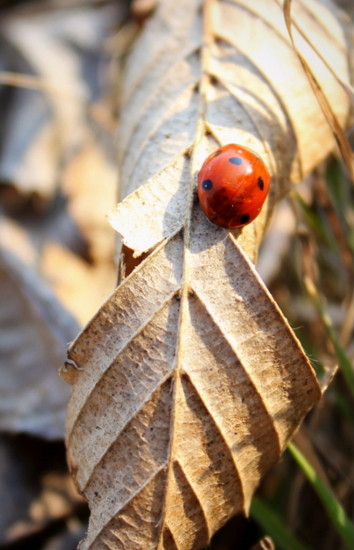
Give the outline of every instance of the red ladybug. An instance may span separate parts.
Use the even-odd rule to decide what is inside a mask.
[[[250,223],[256,218],[260,211],[269,191],[271,178],[267,168],[259,156],[249,149],[237,144],[228,144],[218,149],[206,159],[198,175],[198,194],[202,209],[211,222],[221,227],[230,228],[241,227]]]

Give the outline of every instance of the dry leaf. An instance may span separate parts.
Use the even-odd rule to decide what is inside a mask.
[[[126,243],[137,254],[153,249],[149,256],[125,279],[71,346],[64,374],[73,385],[67,420],[67,439],[69,462],[79,488],[90,503],[91,515],[88,533],[80,550],[108,548],[192,550],[207,544],[212,534],[235,513],[246,513],[254,491],[262,476],[279,458],[289,438],[321,394],[315,375],[294,335],[251,264],[275,200],[284,194],[290,183],[298,180],[332,149],[335,141],[289,40],[282,13],[276,1],[232,2],[162,0],[128,59],[123,90],[120,146],[122,193],[125,198],[110,219]],[[208,223],[195,199],[195,177],[207,152],[226,142],[240,142],[261,154],[273,174],[272,194],[257,222],[231,234]],[[300,1],[301,22],[320,51],[324,47],[344,80],[348,75],[344,36],[325,2],[310,2],[319,8],[316,16]],[[350,106],[342,87],[316,54],[308,61],[343,126]],[[327,36],[329,19],[339,34]]]
[[[189,274],[187,287],[182,271],[183,240],[180,234],[159,248],[128,277],[70,349],[69,358],[81,367],[70,403],[68,419],[68,439],[71,467],[76,473],[76,482],[91,504],[91,521],[87,538],[82,548],[99,548],[103,543],[121,548],[174,548],[171,537],[177,548],[199,548],[234,513],[247,510],[253,492],[261,476],[279,457],[294,428],[320,395],[315,376],[293,335],[250,264],[231,236],[225,238],[223,230],[209,231],[207,243],[204,236],[207,223],[200,213],[196,218],[187,262]]]
[[[63,162],[92,132],[92,122],[88,118],[90,104],[100,89],[102,72],[102,48],[105,35],[112,20],[123,19],[124,5],[100,7],[71,7],[55,9],[47,4],[47,9],[37,9],[32,5],[9,11],[0,18],[0,40],[2,45],[0,57],[0,81],[2,130],[1,134],[0,181],[13,184],[24,194],[36,193],[49,200],[57,190],[59,170]]]
[[[88,253],[91,260],[105,267],[106,271],[112,274],[113,268],[112,258],[114,254],[115,234],[107,222],[106,215],[116,200],[117,192],[118,172],[116,164],[100,142],[92,139],[72,158],[65,168],[63,175],[63,190],[68,198],[68,211],[88,244]]]
[[[322,90],[322,88],[314,76],[312,71],[305,58],[300,52],[297,47],[294,39],[294,35],[292,27],[291,4],[291,0],[284,0],[284,11],[286,24],[292,43],[319,103],[324,114],[331,128],[348,171],[349,175],[353,179],[354,174],[353,170],[354,162],[354,157],[349,142],[346,137],[345,132],[336,117],[331,106]],[[350,85],[343,81],[338,74],[337,78],[352,101],[354,97],[354,92]],[[324,63],[328,61],[322,56],[321,58]]]
[[[278,204],[266,235],[257,261],[257,271],[268,288],[280,271],[282,262],[287,253],[291,244],[291,239],[294,235],[296,230],[296,220],[294,211],[287,199],[284,199]]]
[[[221,3],[207,0],[202,17],[198,11],[202,2],[195,1],[184,7],[181,3],[171,7],[168,2],[164,2],[137,44],[129,60],[123,90],[119,148],[121,159],[121,193],[123,197],[132,193],[111,216],[111,223],[123,237],[125,244],[139,254],[149,249],[183,225],[191,182],[206,156],[221,143],[239,142],[256,150],[268,165],[273,176],[271,195],[267,206],[254,223],[244,228],[239,241],[254,261],[273,203],[288,190],[290,183],[299,181],[335,147],[335,139],[289,39],[282,10],[275,1],[254,0],[251,8],[247,0]],[[349,80],[345,32],[335,18],[332,5],[327,2],[313,1],[304,5],[297,1],[297,20],[318,50],[334,68],[342,80]],[[350,101],[341,86],[319,56],[310,48],[301,35],[294,31],[299,49],[306,58],[340,123],[344,125],[348,117]],[[202,38],[211,48],[200,49]],[[193,152],[191,164],[185,155]],[[153,39],[159,33],[159,42]]]
[[[59,304],[50,290],[37,275],[30,265],[23,262],[8,249],[2,246],[0,250],[0,275],[1,279],[0,290],[0,321],[1,327],[0,352],[2,364],[0,386],[0,429],[13,433],[24,432],[51,439],[62,438],[64,430],[65,406],[68,396],[67,387],[57,378],[57,371],[68,343],[77,332],[78,326],[73,319]],[[7,231],[6,235],[12,240],[14,233]]]
[[[52,242],[47,242],[42,251],[41,260],[41,266],[42,274],[49,283],[56,294],[61,304],[74,316],[80,327],[84,326],[100,306],[107,295],[114,288],[116,281],[116,274],[114,269],[113,262],[104,262],[92,265],[59,244]]]
[[[63,173],[63,191],[68,198],[67,206],[57,217],[42,244],[38,261],[41,273],[55,291],[61,303],[73,314],[80,325],[84,326],[100,306],[107,295],[116,285],[117,277],[114,262],[115,234],[107,222],[106,214],[114,203],[118,176],[116,168],[106,154],[103,145],[95,140],[90,140],[67,164]],[[80,246],[79,237],[84,254],[80,255]]]
[[[114,233],[107,222],[105,213],[113,207],[117,175],[115,170],[104,154],[102,144],[91,139],[90,145],[71,158],[64,170],[65,185],[63,190],[68,196],[67,202],[60,198],[46,205],[38,215],[37,209],[27,208],[22,221],[22,228],[6,220],[1,220],[0,235],[0,247],[2,284],[2,297],[0,308],[3,336],[0,340],[0,353],[2,360],[0,403],[0,428],[14,433],[25,432],[48,438],[63,438],[65,411],[69,394],[68,389],[58,378],[57,372],[65,356],[67,347],[79,330],[95,312],[109,292],[115,287],[117,277],[113,262],[114,246]]]

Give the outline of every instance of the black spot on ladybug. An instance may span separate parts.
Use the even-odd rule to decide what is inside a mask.
[[[202,189],[207,190],[208,190],[212,189],[213,185],[213,184],[212,180],[208,179],[207,179],[202,182]]]
[[[241,224],[245,224],[249,221],[250,217],[248,214],[245,214],[241,216],[240,220]]]
[[[257,181],[258,187],[261,189],[259,190],[263,190],[264,188],[264,182],[262,178],[263,177],[258,177]]]
[[[229,162],[236,165],[241,165],[242,163],[242,158],[238,157],[232,157],[228,159]]]

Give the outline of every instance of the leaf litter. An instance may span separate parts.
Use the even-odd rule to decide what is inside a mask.
[[[29,5],[1,7],[0,106],[2,117],[0,167],[0,192],[1,210],[0,231],[1,299],[0,315],[2,330],[0,345],[2,364],[0,376],[1,490],[3,495],[0,545],[50,546],[49,537],[56,535],[56,547],[75,548],[85,520],[86,507],[72,486],[66,467],[63,443],[65,412],[69,389],[58,376],[58,369],[66,353],[67,346],[101,304],[103,299],[115,286],[116,272],[113,262],[114,250],[114,235],[105,219],[106,212],[114,205],[117,185],[117,169],[107,145],[112,138],[111,130],[104,120],[105,112],[114,112],[107,88],[108,56],[104,49],[107,34],[112,32],[112,20],[119,26],[127,6],[77,6],[67,3],[66,7],[33,2]]]

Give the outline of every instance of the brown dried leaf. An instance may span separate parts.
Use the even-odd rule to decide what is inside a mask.
[[[51,439],[63,438],[65,414],[65,407],[68,397],[67,387],[57,378],[57,369],[61,362],[67,343],[71,341],[79,328],[72,317],[61,307],[52,293],[31,267],[29,263],[25,263],[2,243],[0,250],[0,351],[2,366],[0,373],[0,429],[13,433],[24,432]],[[5,236],[11,242],[19,236],[8,226],[5,232],[2,222],[0,240]],[[25,256],[30,257],[30,251]]]
[[[59,172],[63,162],[92,132],[89,108],[100,87],[99,74],[102,69],[102,61],[99,57],[107,30],[113,20],[119,21],[123,18],[124,4],[96,7],[91,6],[79,7],[41,5],[39,10],[32,5],[10,10],[0,19],[0,111],[2,122],[1,136],[0,180],[15,185],[23,195],[35,193],[45,199],[51,199],[57,190]]]
[[[81,367],[70,403],[67,428],[71,467],[76,473],[76,482],[91,504],[91,521],[87,538],[82,548],[100,548],[104,544],[117,548],[199,548],[234,513],[247,510],[253,492],[263,474],[279,457],[293,430],[320,395],[316,379],[294,336],[252,267],[231,236],[225,237],[223,230],[208,233],[208,242],[204,241],[207,221],[196,212],[189,249],[183,262],[183,236],[179,234],[160,247],[126,279],[70,349],[69,358]]]
[[[345,133],[338,120],[320,85],[314,76],[312,71],[305,58],[300,52],[296,45],[292,28],[291,4],[291,0],[284,0],[284,14],[287,27],[292,43],[319,103],[326,118],[333,132],[343,159],[347,167],[350,176],[353,180],[354,175],[353,166],[354,157],[349,143],[346,137]],[[354,96],[352,88],[340,79],[340,83],[348,94],[352,101]]]
[[[68,457],[79,488],[90,502],[91,518],[87,536],[81,550],[108,548],[193,550],[206,545],[212,534],[235,513],[246,513],[253,493],[262,476],[279,458],[289,438],[321,393],[314,373],[295,336],[248,259],[254,259],[273,203],[287,190],[290,181],[296,181],[324,157],[334,144],[333,137],[289,40],[282,13],[276,1],[232,2],[162,0],[138,41],[128,61],[123,92],[120,138],[122,195],[127,196],[110,220],[136,254],[153,249],[150,255],[126,278],[71,346],[64,376],[74,384],[67,419]],[[231,234],[208,223],[195,200],[195,175],[207,153],[220,143],[240,142],[260,152],[273,173],[273,188],[267,206],[253,224]],[[343,35],[325,40],[328,11],[324,2],[316,19],[303,7],[303,23],[310,30],[314,43],[320,35],[318,50],[325,45],[339,72],[348,75]],[[346,121],[349,103],[341,86],[316,55],[310,61],[342,124]]]
[[[107,271],[114,270],[112,259],[114,253],[115,235],[107,222],[106,215],[115,203],[117,194],[118,171],[116,165],[110,158],[102,143],[91,138],[77,154],[73,156],[65,168],[63,175],[63,190],[69,200],[67,207],[69,212],[88,244],[88,253],[91,260],[98,264],[104,264]]]
[[[104,262],[94,265],[90,265],[79,257],[67,249],[54,242],[47,242],[42,251],[41,264],[42,273],[49,282],[58,297],[60,302],[74,317],[81,327],[85,325],[95,312],[110,291],[114,288],[116,281],[116,274],[113,266],[113,262]]]
[[[0,428],[12,432],[28,432],[50,438],[63,438],[65,411],[69,394],[68,389],[57,377],[57,370],[62,363],[69,343],[92,316],[116,283],[116,271],[113,264],[114,234],[104,215],[114,202],[113,196],[116,180],[115,171],[111,170],[98,145],[91,143],[91,147],[68,163],[65,173],[65,187],[70,199],[67,204],[62,201],[35,219],[28,214],[22,228],[3,217],[0,226],[0,249],[1,293],[0,312],[2,331],[0,342],[0,353],[2,360],[0,403]],[[79,253],[83,249],[89,256],[90,261],[81,257]],[[93,158],[95,162],[94,170],[90,162]]]
[[[239,240],[251,258],[255,259],[258,245],[274,202],[287,191],[291,182],[297,182],[320,162],[335,146],[335,139],[290,41],[282,10],[275,1],[254,0],[251,5],[245,0],[226,2],[207,1],[202,16],[198,11],[201,2],[196,1],[184,9],[181,5],[172,6],[164,2],[136,45],[128,64],[123,92],[120,141],[122,197],[133,194],[120,204],[110,218],[111,223],[123,237],[125,244],[139,254],[151,248],[183,225],[191,184],[206,155],[220,144],[239,142],[256,150],[268,165],[273,176],[272,191],[267,206],[254,223],[244,228]],[[335,70],[342,81],[349,80],[345,33],[325,2],[297,3],[297,19],[319,52]],[[316,52],[299,35],[297,43],[339,122],[344,125],[348,116],[350,102],[341,85]],[[164,27],[163,20],[169,20],[172,24]],[[192,163],[185,157],[192,152]],[[208,47],[201,48],[202,39]],[[159,33],[158,43],[153,39]],[[314,15],[314,4],[318,9]]]
[[[68,244],[63,238],[60,244],[48,238],[42,245],[40,261],[41,272],[54,288],[60,300],[79,322],[83,327],[100,306],[107,295],[116,285],[117,277],[114,263],[115,235],[106,218],[106,214],[115,202],[118,173],[101,144],[95,140],[89,140],[82,149],[73,156],[65,168],[63,175],[63,190],[68,198],[67,207],[58,224],[66,230],[66,240],[72,229],[82,240],[86,255],[85,260],[78,253],[78,246],[71,246],[72,250],[68,250]],[[60,233],[60,229],[52,231],[58,241]]]

